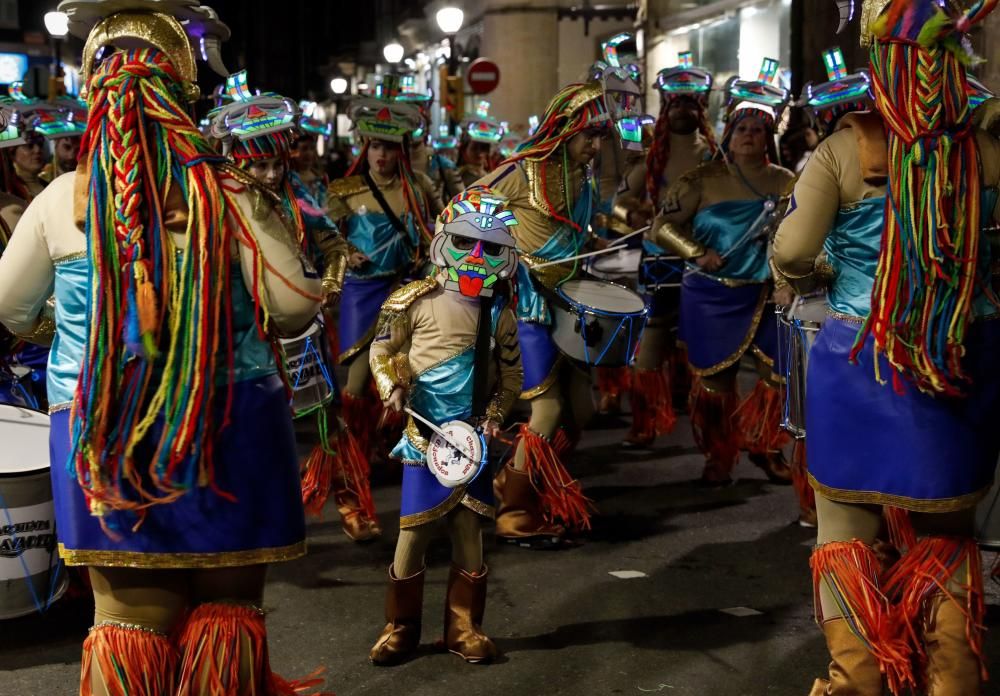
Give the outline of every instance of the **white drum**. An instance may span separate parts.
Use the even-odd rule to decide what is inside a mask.
[[[777,308],[778,340],[779,349],[784,350],[784,375],[786,379],[785,406],[782,425],[793,436],[800,439],[806,436],[805,418],[806,380],[809,353],[827,316],[827,299],[825,293],[806,297],[798,296],[789,308]]]
[[[990,493],[980,504],[977,514],[977,538],[981,547],[992,550],[1000,551],[1000,466],[998,466],[994,486]]]
[[[557,301],[551,303],[553,320],[553,339],[558,348],[569,357],[592,366],[605,367],[629,366],[633,358],[648,317],[648,309],[642,296],[627,288],[607,281],[576,279],[564,282],[556,288]]]
[[[432,434],[427,451],[427,465],[439,483],[448,488],[454,488],[469,483],[485,468],[487,460],[487,445],[482,433],[466,422],[457,420],[445,423],[439,427],[448,437],[447,439],[436,433]],[[460,446],[461,450],[457,451],[456,446]]]
[[[633,278],[638,274],[642,253],[641,249],[626,249],[619,251],[595,256],[589,265],[588,271],[596,277],[607,280],[614,280],[626,278]]]
[[[0,403],[0,441],[4,442],[0,456],[0,619],[7,619],[47,610],[66,590],[67,576],[58,556],[54,510],[49,469],[49,416],[40,412]]]
[[[329,404],[334,399],[336,392],[333,371],[334,362],[330,351],[322,319],[318,318],[303,333],[296,337],[280,340],[286,377],[292,392],[290,407],[295,418],[306,416]]]

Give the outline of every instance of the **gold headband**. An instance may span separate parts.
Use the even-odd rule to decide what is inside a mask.
[[[874,35],[872,31],[872,26],[891,2],[891,0],[864,0],[861,12],[860,21],[860,33],[861,45],[866,47],[871,45],[874,39]]]
[[[158,12],[122,12],[111,15],[99,22],[90,33],[83,51],[82,74],[84,85],[84,94],[95,66],[96,57],[100,48],[126,40],[138,40],[163,52],[176,69],[182,82],[185,94],[190,101],[196,100],[199,93],[197,82],[197,70],[193,48],[183,27],[174,17]]]

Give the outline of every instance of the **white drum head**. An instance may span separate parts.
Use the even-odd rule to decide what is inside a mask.
[[[0,451],[0,476],[11,474],[21,474],[49,470],[49,416],[43,413],[7,404],[0,404],[0,442],[4,443]]]
[[[569,300],[585,308],[595,309],[603,312],[625,314],[633,314],[642,313],[645,309],[645,303],[641,296],[629,289],[609,282],[581,279],[574,279],[561,284],[559,288]]]
[[[480,472],[485,456],[485,445],[482,435],[470,425],[462,421],[450,421],[439,427],[454,444],[461,446],[461,452],[457,452],[456,448],[438,434],[433,434],[428,447],[427,458],[427,465],[438,481],[444,486],[452,488],[468,483]]]
[[[289,349],[289,352],[293,352],[297,346],[303,345],[308,338],[312,338],[314,342],[318,341],[323,328],[319,321],[313,321],[306,330],[297,336],[289,338],[283,338],[279,339],[281,345]]]
[[[591,270],[596,273],[611,275],[625,275],[637,273],[642,253],[642,249],[623,249],[625,250],[600,255],[591,263]]]

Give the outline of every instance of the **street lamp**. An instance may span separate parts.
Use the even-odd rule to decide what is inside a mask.
[[[387,63],[392,64],[397,64],[403,59],[405,51],[404,47],[397,42],[393,41],[386,45],[383,49],[383,55]]]
[[[456,75],[458,63],[457,44],[454,37],[461,28],[464,20],[464,12],[459,8],[452,6],[447,6],[438,10],[436,14],[436,20],[439,27],[446,36],[449,52],[447,68],[447,75],[450,81]],[[455,118],[449,116],[449,133],[454,135],[457,125]],[[443,99],[444,95],[447,90],[447,86],[442,86],[440,90]]]
[[[334,118],[333,137],[335,148],[339,141],[339,117],[343,109],[343,104],[344,96],[349,86],[348,80],[343,77],[334,77],[330,83],[330,87],[335,96],[334,102],[336,114]]]
[[[61,41],[68,33],[68,16],[65,12],[51,11],[45,14],[43,19],[46,29],[52,38],[52,63],[48,94],[49,99],[55,99],[59,93],[59,81],[61,70]]]
[[[330,85],[332,92],[336,95],[342,95],[348,90],[348,81],[342,77],[336,77],[331,80]]]

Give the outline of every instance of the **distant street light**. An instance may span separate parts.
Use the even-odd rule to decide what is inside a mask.
[[[49,99],[54,99],[60,94],[61,62],[61,41],[68,33],[68,16],[65,12],[51,11],[45,14],[43,18],[46,29],[52,38],[52,58],[48,94]]]
[[[342,77],[336,77],[331,80],[330,87],[333,93],[337,95],[343,95],[347,90],[349,85],[347,80]]]
[[[443,33],[450,35],[456,34],[461,29],[464,19],[464,12],[459,8],[451,6],[447,6],[439,10],[436,14],[436,20],[439,27]]]
[[[405,51],[404,47],[397,42],[393,41],[385,46],[383,49],[383,55],[387,63],[392,64],[397,64],[403,59]]]

